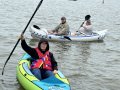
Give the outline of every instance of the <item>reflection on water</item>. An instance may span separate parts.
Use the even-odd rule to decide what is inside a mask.
[[[83,62],[87,62],[87,61],[89,57],[91,52],[90,51],[90,43],[88,42],[84,42],[79,45],[79,46],[81,50],[80,51],[80,58]]]

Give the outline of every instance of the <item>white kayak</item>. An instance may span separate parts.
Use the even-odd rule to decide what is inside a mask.
[[[100,41],[104,39],[106,35],[107,31],[107,29],[100,31],[96,31],[91,35],[84,35],[86,34],[82,35],[84,34],[80,35],[71,35],[63,36],[51,34],[48,34],[47,30],[45,28],[41,28],[36,25],[34,25],[30,27],[31,36],[35,39],[47,38],[49,41]]]

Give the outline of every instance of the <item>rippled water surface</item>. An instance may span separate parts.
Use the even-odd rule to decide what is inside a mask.
[[[120,90],[120,7],[119,9],[120,4],[119,0],[104,0],[104,4],[102,2],[103,0],[79,0],[75,1],[69,0],[44,0],[41,6],[37,12],[35,16],[29,25],[36,24],[47,29],[53,29],[59,22],[60,24],[60,19],[63,15],[67,18],[67,22],[69,23],[71,31],[76,31],[79,27],[82,22],[83,22],[84,18],[85,15],[90,14],[92,18],[91,19],[94,29],[99,31],[104,29],[108,29],[108,33],[103,42],[62,42],[64,43],[56,42],[50,42],[50,49],[54,54],[56,61],[58,62],[59,68],[69,80],[70,81],[71,89],[74,90]],[[19,36],[24,29],[33,13],[36,7],[39,2],[39,0],[0,0],[0,61],[0,73],[3,73],[2,72],[2,68],[5,62],[14,46],[17,41]],[[5,68],[5,71],[3,76],[0,74],[0,90],[24,90],[20,85],[16,79],[16,67],[19,60],[22,56],[24,52],[21,48],[20,44],[19,44],[11,57]],[[35,46],[38,41],[32,40],[32,39],[29,32],[29,28],[28,28],[25,33],[27,43],[32,46]]]

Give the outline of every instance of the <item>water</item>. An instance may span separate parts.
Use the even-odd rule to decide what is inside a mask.
[[[120,46],[120,24],[119,20],[120,14],[120,7],[119,9],[120,4],[119,0],[104,0],[104,5],[102,2],[103,0],[79,0],[75,1],[69,0],[44,0],[40,8],[37,12],[35,16],[30,25],[35,24],[42,26],[40,27],[44,27],[47,29],[52,29],[60,22],[60,18],[63,16],[67,17],[67,20],[70,26],[71,30],[72,31],[76,31],[79,27],[82,22],[83,22],[84,18],[85,15],[89,14],[93,17],[91,19],[94,26],[94,30],[98,30],[108,29],[109,32],[108,32],[106,37],[103,42],[70,42],[64,43],[54,42],[50,42],[50,51],[52,51],[58,63],[59,67],[59,68],[69,80],[72,90],[119,90],[120,86],[120,76],[119,78],[120,72]],[[2,72],[2,68],[5,62],[14,46],[17,41],[20,34],[24,29],[33,13],[36,7],[39,2],[39,0],[0,0],[0,36],[0,73]],[[20,85],[16,79],[16,67],[19,60],[24,52],[21,48],[20,44],[19,44],[10,59],[6,66],[4,74],[4,76],[0,75],[0,90],[24,90]],[[27,43],[31,45],[31,46],[35,46],[37,42],[37,41],[32,40],[28,29],[25,33]]]

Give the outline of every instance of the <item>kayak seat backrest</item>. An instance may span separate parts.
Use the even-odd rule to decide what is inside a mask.
[[[34,28],[39,29],[40,29],[40,27],[36,25],[33,25]]]
[[[26,53],[26,55],[25,53],[21,60],[26,60],[30,61],[31,64],[32,62],[33,61],[36,59],[33,59],[30,55]]]
[[[71,30],[70,32],[69,30],[67,35],[71,35]]]
[[[30,59],[32,57],[30,55],[26,53],[25,55],[24,53],[24,57],[23,55],[22,60]]]

